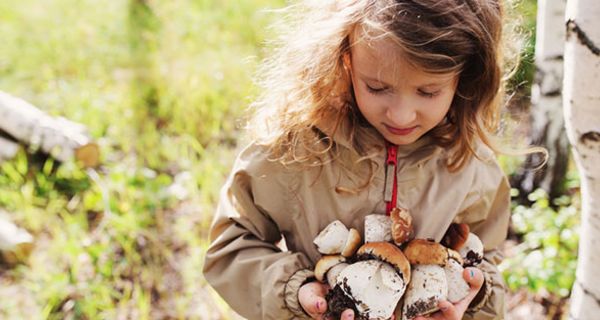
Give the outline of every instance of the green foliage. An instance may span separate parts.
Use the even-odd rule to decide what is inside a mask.
[[[525,287],[534,292],[546,291],[562,297],[568,297],[575,278],[579,237],[580,211],[579,195],[571,196],[564,195],[554,200],[551,204],[546,193],[540,189],[528,195],[528,199],[533,202],[531,208],[519,205],[514,208],[512,218],[513,227],[518,236],[522,237],[522,242],[516,245],[511,251],[511,256],[505,260],[501,266],[505,279],[510,289],[515,290]]]
[[[512,19],[516,20],[513,33],[514,32],[519,41],[514,41],[517,39],[510,39],[508,40],[520,43],[521,47],[518,54],[519,62],[514,74],[510,79],[508,84],[509,92],[520,91],[529,94],[535,71],[534,56],[535,51],[536,29],[537,0],[512,0],[508,2],[513,6],[509,11],[512,15]]]
[[[234,158],[239,122],[254,91],[250,77],[262,55],[259,48],[268,31],[265,27],[274,16],[266,9],[284,6],[284,0],[214,1],[161,1],[126,0],[106,1],[49,0],[45,2],[0,0],[0,90],[22,97],[53,115],[61,115],[86,125],[100,146],[103,166],[96,170],[83,170],[75,163],[57,163],[50,159],[21,152],[11,161],[0,164],[0,207],[10,212],[12,221],[35,236],[34,249],[26,263],[10,270],[0,263],[0,319],[117,319],[183,318],[190,319],[228,319],[235,316],[208,287],[200,272],[207,246],[207,232],[218,193]]]

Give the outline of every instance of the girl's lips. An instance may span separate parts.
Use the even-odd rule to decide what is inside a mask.
[[[417,127],[417,126],[412,127],[408,128],[397,128],[389,126],[384,124],[384,125],[388,131],[392,134],[397,135],[407,135],[413,132]]]

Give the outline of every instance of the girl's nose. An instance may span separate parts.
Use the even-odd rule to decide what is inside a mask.
[[[413,125],[417,115],[415,109],[410,102],[400,99],[398,99],[394,104],[387,108],[387,112],[386,116],[392,121],[391,125],[401,128],[408,126]]]

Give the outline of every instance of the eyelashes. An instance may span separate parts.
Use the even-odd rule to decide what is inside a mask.
[[[438,95],[440,91],[430,92],[429,92],[422,90],[418,90],[418,94],[424,97],[428,98],[432,98]]]
[[[379,94],[383,93],[388,89],[387,87],[377,88],[372,87],[366,84],[366,89],[367,87],[368,92],[375,94]]]
[[[383,94],[389,91],[389,87],[374,87],[370,86],[367,84],[365,84],[367,91],[372,94],[376,95]],[[417,89],[418,96],[419,95],[426,98],[432,98],[436,96],[441,92],[437,91],[431,92],[420,89],[418,91]]]

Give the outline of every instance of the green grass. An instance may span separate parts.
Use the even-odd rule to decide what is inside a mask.
[[[0,165],[0,207],[8,211],[13,221],[36,237],[33,251],[25,263],[14,266],[0,264],[0,318],[55,319],[153,319],[157,318],[226,319],[235,316],[206,284],[201,273],[209,226],[217,194],[233,160],[239,126],[246,106],[255,92],[250,77],[262,55],[261,46],[272,14],[260,9],[282,7],[284,1],[77,1],[73,0],[15,1],[0,0],[0,89],[23,98],[54,115],[61,115],[86,125],[101,148],[103,166],[97,170],[86,171],[72,163],[58,164],[47,158],[21,151],[15,159]]]

